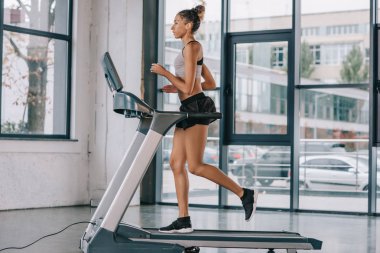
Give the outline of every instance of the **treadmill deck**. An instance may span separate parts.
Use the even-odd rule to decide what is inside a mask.
[[[148,240],[151,242],[156,242],[173,243],[181,245],[185,247],[191,247],[195,246],[202,247],[225,248],[251,248],[290,249],[302,249],[306,250],[321,249],[322,243],[321,241],[311,238],[304,237],[297,233],[284,231],[243,231],[229,230],[225,231],[215,230],[195,230],[191,233],[182,234],[176,233],[165,233],[159,232],[157,228],[139,228],[126,224],[120,226],[116,234],[116,240],[123,238],[128,238],[133,241],[141,241]]]

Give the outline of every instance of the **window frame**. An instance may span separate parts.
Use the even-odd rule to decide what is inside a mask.
[[[230,63],[235,61],[235,44],[252,43],[287,42],[287,59],[284,58],[285,65],[288,65],[288,75],[287,79],[288,83],[287,88],[287,134],[238,134],[233,132],[235,119],[234,121],[235,87],[235,79],[234,75],[235,71],[235,64],[226,64],[224,67],[224,73],[226,73],[226,81],[223,87],[226,105],[223,110],[225,120],[223,120],[223,128],[225,128],[222,140],[223,145],[249,145],[253,144],[258,145],[262,144],[267,145],[290,145],[291,135],[293,127],[293,98],[292,94],[294,81],[292,76],[294,63],[293,43],[292,32],[288,29],[282,30],[268,30],[257,32],[240,32],[226,33],[226,62]]]
[[[67,34],[52,32],[22,27],[6,24],[4,22],[4,0],[0,0],[0,5],[0,55],[3,56],[3,41],[4,31],[10,32],[14,32],[26,35],[38,36],[66,42],[67,44],[67,53],[66,57],[67,61],[66,78],[66,91],[67,97],[65,98],[66,102],[66,124],[65,128],[66,130],[64,134],[16,134],[2,133],[0,128],[0,139],[70,139],[71,127],[71,95],[72,69],[72,43],[73,21],[73,0],[67,0],[68,7],[67,20]],[[2,86],[0,89],[0,122],[2,117],[1,113],[2,105],[1,101],[2,97]],[[2,74],[3,69],[3,64],[1,60],[0,66]],[[1,76],[1,84],[2,82],[2,75]]]

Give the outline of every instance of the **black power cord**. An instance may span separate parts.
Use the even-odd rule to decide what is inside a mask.
[[[53,236],[63,232],[64,231],[72,226],[80,224],[92,224],[94,225],[96,223],[85,221],[81,221],[83,222],[79,222],[73,223],[69,225],[57,232],[50,234],[44,236],[29,244],[25,246],[19,247],[9,247],[1,249],[0,248],[0,253],[1,251],[10,250],[12,249],[17,250],[24,249],[32,245],[45,238]]]

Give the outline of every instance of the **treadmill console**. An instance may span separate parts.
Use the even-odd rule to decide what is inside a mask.
[[[127,118],[131,118],[138,117],[136,118],[147,117],[152,117],[154,112],[152,108],[142,100],[133,94],[129,92],[122,91],[123,86],[109,53],[106,51],[102,60],[102,64],[108,86],[114,94],[113,104],[113,108],[116,113],[123,114]]]

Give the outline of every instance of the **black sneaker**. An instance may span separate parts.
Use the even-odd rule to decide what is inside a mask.
[[[161,227],[159,230],[159,232],[166,233],[189,233],[193,232],[192,226],[191,225],[191,221],[189,216],[185,217],[181,217],[176,220],[170,224],[171,225],[165,227]]]
[[[254,190],[243,188],[244,192],[242,199],[241,197],[243,207],[245,212],[245,219],[248,223],[253,216],[255,212],[256,208],[258,195],[258,191],[256,190]]]

